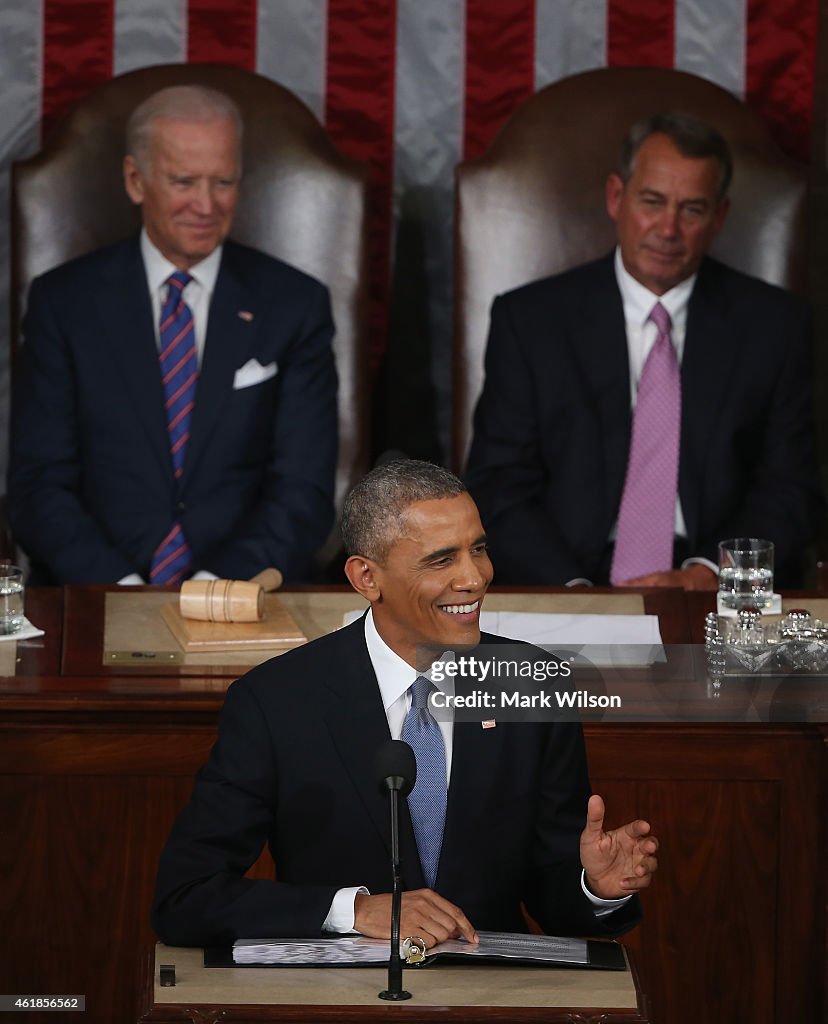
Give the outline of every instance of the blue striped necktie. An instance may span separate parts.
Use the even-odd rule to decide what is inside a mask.
[[[443,837],[447,800],[447,773],[445,745],[438,724],[428,709],[427,700],[433,684],[425,676],[418,676],[410,689],[412,697],[410,709],[403,723],[401,738],[411,746],[415,755],[417,768],[416,785],[407,798],[423,874],[429,889],[435,886]]]
[[[161,310],[160,325],[160,366],[164,390],[165,410],[173,471],[177,481],[182,474],[194,401],[198,370],[192,312],[184,300],[183,291],[192,278],[184,271],[177,271],[168,278],[168,293]],[[155,584],[176,583],[186,575],[191,565],[190,551],[179,522],[174,522],[166,536],[154,553],[150,571],[150,581]]]

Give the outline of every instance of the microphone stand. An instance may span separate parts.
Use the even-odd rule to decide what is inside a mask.
[[[379,992],[379,998],[390,1001],[403,1001],[411,998],[411,993],[402,988],[402,959],[400,955],[401,883],[400,870],[398,810],[399,789],[390,787],[392,887],[392,905],[390,951],[387,989]]]

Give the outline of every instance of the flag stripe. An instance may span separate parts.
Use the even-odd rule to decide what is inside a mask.
[[[495,6],[486,0],[466,0],[466,40],[464,130],[464,155],[466,159],[481,155],[517,104],[531,95],[534,89],[535,67],[534,47],[535,41],[535,0],[503,0]]]
[[[802,159],[808,159],[815,77],[816,49],[819,26],[818,0],[776,0],[772,5],[763,0],[747,0],[747,35],[746,98],[748,104],[758,110],[770,124],[783,148]]]
[[[577,4],[569,0],[536,0],[535,87],[539,89],[563,77],[606,65],[606,0],[578,0]]]
[[[223,63],[255,71],[256,53],[256,0],[188,0],[187,59],[191,62],[212,62]]]
[[[745,90],[745,0],[677,0],[675,14],[675,67],[708,79],[743,99]],[[722,54],[727,54],[727,59],[722,59]]]
[[[321,122],[324,115],[327,7],[327,0],[278,0],[278,3],[262,2],[258,3],[256,70],[294,92],[314,113]]]
[[[114,25],[113,74],[117,75],[152,64],[175,63],[186,61],[186,0],[143,0],[137,5],[134,0],[115,0]]]
[[[674,0],[647,0],[646,6],[638,0],[608,0],[607,23],[607,65],[612,66],[635,66],[672,67],[674,59]]]
[[[327,130],[336,144],[350,156],[370,163],[369,205],[373,212],[368,236],[370,344],[373,366],[377,365],[385,343],[390,276],[391,189],[393,170],[394,87],[396,31],[396,1],[379,4],[366,0],[329,0],[328,5],[325,119]]]
[[[113,0],[76,0],[70,4],[62,0],[43,0],[43,59],[41,112],[44,135],[56,117],[63,113],[75,101],[111,77],[113,56]]]

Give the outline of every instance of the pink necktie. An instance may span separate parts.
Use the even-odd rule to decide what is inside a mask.
[[[613,584],[672,568],[676,497],[678,480],[681,398],[680,372],[670,333],[671,317],[660,303],[656,303],[648,319],[657,324],[657,337],[643,368],[633,417],[632,436],[624,489],[619,512],[610,579]]]

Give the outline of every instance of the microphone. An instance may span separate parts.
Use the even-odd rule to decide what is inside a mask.
[[[377,995],[383,1000],[399,1001],[411,998],[411,993],[402,989],[402,960],[400,954],[401,887],[399,853],[398,803],[400,794],[407,796],[414,786],[416,779],[416,761],[414,753],[409,744],[401,740],[387,740],[377,751],[375,757],[376,773],[381,790],[388,792],[390,798],[391,834],[392,902],[390,950],[388,974],[388,987]]]
[[[407,796],[415,786],[417,772],[415,755],[410,745],[402,740],[387,740],[377,751],[375,757],[376,774],[381,787],[400,792],[402,796]]]

